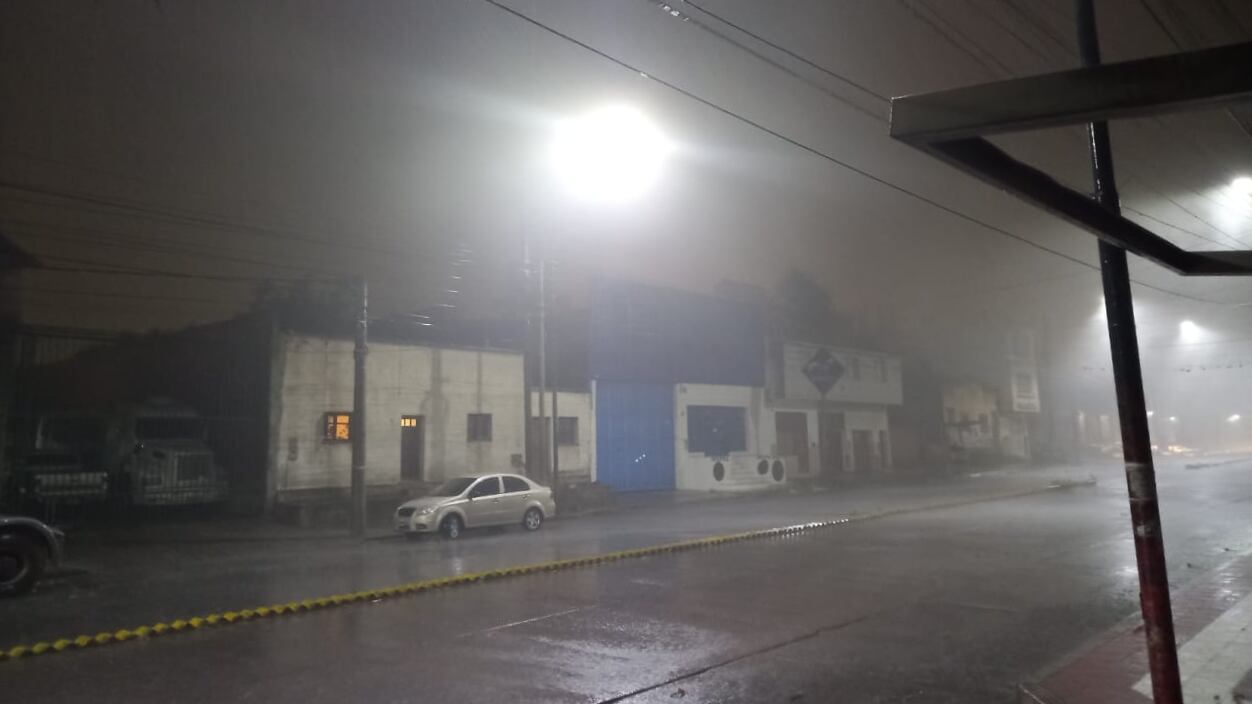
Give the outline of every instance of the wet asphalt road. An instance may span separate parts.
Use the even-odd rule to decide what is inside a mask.
[[[1137,609],[1134,561],[1120,469],[1101,469],[1099,486],[897,516],[814,534],[539,575],[144,642],[0,664],[0,689],[7,701],[526,702],[819,702],[1009,702],[1013,686]],[[473,570],[502,557],[518,562],[592,547],[615,550],[676,522],[667,539],[742,525],[778,510],[799,521],[804,510],[832,512],[845,497],[824,495],[721,502],[682,508],[709,512],[696,521],[687,510],[660,509],[550,527],[542,537],[514,533],[479,538],[452,546],[382,543],[355,550],[417,550],[422,562]],[[1198,469],[1163,468],[1161,492],[1172,578],[1178,583],[1252,548],[1252,463]],[[874,501],[885,504],[1022,479],[997,477],[954,485],[880,491],[898,494]],[[362,556],[360,564],[343,564],[344,579],[397,576]],[[136,585],[137,595],[165,586]],[[56,589],[42,597],[55,604]]]

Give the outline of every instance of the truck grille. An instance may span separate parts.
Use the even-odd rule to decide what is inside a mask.
[[[213,463],[211,457],[204,455],[189,455],[177,457],[176,463],[176,478],[178,482],[202,481],[211,479],[213,474]]]

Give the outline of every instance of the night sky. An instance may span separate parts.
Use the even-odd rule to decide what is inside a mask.
[[[576,304],[590,277],[608,274],[704,292],[729,279],[769,288],[792,267],[827,286],[839,307],[934,355],[959,357],[968,331],[1017,322],[1063,330],[1087,324],[1100,303],[1094,238],[887,138],[887,97],[1076,67],[1071,3],[1061,0],[788,0],[768,3],[722,0],[677,5],[695,20],[683,23],[646,0],[511,0],[508,7],[726,109],[714,110],[481,0],[331,2],[140,0],[109,2],[30,0],[0,4],[0,229],[53,268],[128,270],[128,275],[70,271],[30,273],[21,279],[27,321],[77,327],[147,329],[225,318],[247,307],[263,280],[369,278],[378,314],[444,309],[476,314],[517,304],[513,287],[524,233],[553,259],[556,300]],[[1252,241],[1252,200],[1229,189],[1232,178],[1252,172],[1251,110],[1192,114],[1114,124],[1113,137],[1127,215],[1189,249],[1243,249]],[[609,103],[632,104],[649,115],[678,146],[655,189],[630,204],[594,205],[573,201],[556,185],[543,157],[561,117]],[[1098,0],[1106,62],[1252,39],[1252,4],[1228,0]],[[1242,280],[1184,280],[1151,264],[1134,262],[1131,276],[1155,288],[1138,287],[1145,344],[1168,344],[1180,316],[1190,316],[1227,338],[1249,322],[1252,283]],[[1000,142],[1073,186],[1089,180],[1081,129],[1017,136]],[[828,76],[699,10],[703,8],[843,77]],[[746,121],[779,133],[863,172],[802,150]]]

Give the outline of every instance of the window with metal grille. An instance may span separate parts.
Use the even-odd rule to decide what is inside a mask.
[[[472,413],[467,415],[467,440],[471,442],[484,442],[492,440],[492,415],[484,413]]]
[[[556,442],[557,446],[574,446],[578,445],[578,417],[560,417],[557,419],[556,438]]]
[[[324,414],[324,442],[346,442],[351,440],[351,413],[344,411],[333,411]]]

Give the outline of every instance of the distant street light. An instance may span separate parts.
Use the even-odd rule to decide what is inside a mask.
[[[1201,335],[1201,329],[1197,324],[1190,320],[1184,320],[1179,323],[1179,331],[1180,337],[1183,342],[1192,342],[1198,339]]]
[[[1241,419],[1241,414],[1231,414],[1227,419],[1227,421],[1232,423],[1237,422]]]
[[[1149,409],[1146,413],[1146,414],[1148,418],[1152,418],[1154,415],[1154,411],[1150,410]]]
[[[1234,179],[1230,185],[1232,191],[1237,194],[1247,196],[1252,195],[1252,177],[1246,176],[1241,176]]]
[[[1178,418],[1175,416],[1171,416],[1168,418],[1169,422],[1173,423],[1177,422]]]
[[[662,166],[672,147],[661,131],[639,110],[628,106],[616,105],[601,108],[564,122],[559,126],[552,152],[553,164],[559,177],[575,195],[599,202],[623,202],[635,198],[652,186],[659,176]]]

